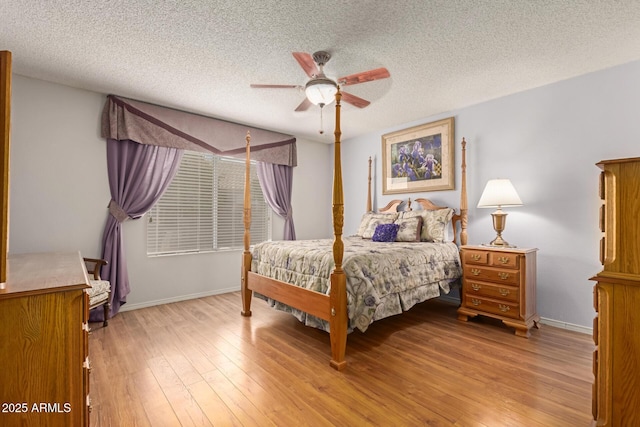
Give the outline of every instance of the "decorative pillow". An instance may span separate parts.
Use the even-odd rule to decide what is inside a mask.
[[[366,229],[368,224],[371,219],[371,217],[373,214],[373,212],[367,212],[362,216],[361,221],[359,227],[356,233],[357,236],[362,237],[363,234]]]
[[[454,211],[452,208],[444,208],[446,209],[430,210],[423,210],[423,222],[421,236],[422,241],[441,243],[445,241],[445,228],[451,221]]]
[[[401,212],[399,218],[405,219],[409,218],[418,217],[422,217],[424,211],[422,210],[414,210],[410,211],[405,211]]]
[[[393,215],[385,214],[374,214],[378,216],[371,218],[365,230],[361,236],[366,239],[371,239],[374,233],[377,226],[381,224],[393,224],[398,214],[391,214]]]
[[[380,224],[376,227],[372,237],[372,241],[379,242],[394,242],[396,239],[399,227],[399,225],[395,223],[390,223],[388,224]]]
[[[374,219],[385,219],[390,218],[390,221],[385,221],[385,223],[389,223],[394,221],[398,217],[398,213],[380,213],[368,212],[363,215],[356,235],[360,237],[364,237],[363,235],[367,229],[370,222]],[[371,233],[368,238],[372,238],[371,237],[375,228],[375,226],[371,231]]]
[[[410,242],[420,241],[421,237],[421,231],[423,219],[422,216],[418,216],[404,217],[397,219],[395,223],[399,225],[398,233],[395,241]]]

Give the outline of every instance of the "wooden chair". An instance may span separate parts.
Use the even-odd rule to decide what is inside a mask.
[[[111,289],[110,282],[101,279],[100,272],[102,266],[107,265],[107,261],[102,259],[84,258],[88,273],[90,274],[90,278],[89,283],[91,287],[88,291],[89,299],[89,310],[93,309],[102,305],[104,309],[104,318],[103,325],[104,327],[108,326],[108,322],[110,310]]]

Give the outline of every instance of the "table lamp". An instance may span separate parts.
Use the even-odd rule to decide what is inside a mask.
[[[489,246],[502,247],[512,247],[502,237],[502,233],[505,229],[507,213],[502,211],[501,207],[513,207],[522,206],[523,204],[515,189],[509,179],[493,179],[488,181],[482,194],[477,206],[479,208],[498,208],[492,213],[493,223],[493,227],[497,234],[496,238],[488,244]]]

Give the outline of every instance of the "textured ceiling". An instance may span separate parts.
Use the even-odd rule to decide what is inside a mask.
[[[114,94],[274,130],[317,141],[333,142],[333,108],[325,109],[325,135],[319,135],[320,111],[316,106],[305,112],[293,112],[305,95],[295,89],[251,89],[250,83],[304,84],[308,78],[290,53],[328,50],[333,56],[324,71],[333,78],[385,66],[392,78],[351,86],[344,90],[373,102],[363,110],[345,104],[342,122],[343,140],[568,78],[640,59],[640,0],[408,0],[404,1],[288,0],[179,0],[171,1],[149,0],[0,0],[0,49],[13,51],[13,73],[99,92]]]

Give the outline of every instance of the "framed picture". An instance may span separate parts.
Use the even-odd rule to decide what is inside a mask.
[[[449,118],[391,133],[382,136],[383,182],[383,194],[412,193],[454,189],[454,117]]]

